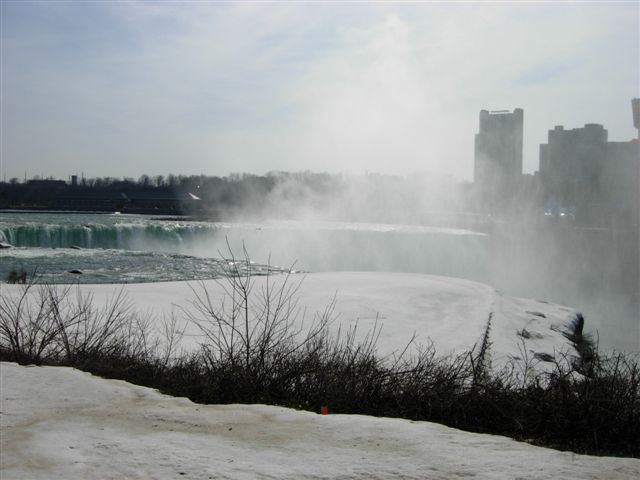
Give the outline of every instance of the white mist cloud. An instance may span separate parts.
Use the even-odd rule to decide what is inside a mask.
[[[401,170],[405,173],[412,170],[448,170],[452,167],[461,170],[453,161],[448,168],[443,168],[448,156],[433,139],[440,133],[437,114],[442,108],[436,93],[422,74],[416,52],[411,43],[412,27],[393,14],[372,28],[352,31],[347,35],[343,49],[313,67],[304,78],[299,81],[294,92],[303,112],[298,129],[298,157],[306,156],[315,165],[325,164],[329,170],[373,171],[391,173]]]

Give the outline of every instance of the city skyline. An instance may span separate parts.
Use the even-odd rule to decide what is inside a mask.
[[[637,2],[536,4],[329,4],[186,4],[137,2],[84,4],[2,1],[2,73],[1,175],[7,178],[40,175],[67,178],[72,172],[89,176],[138,176],[142,174],[203,174],[223,176],[233,172],[265,173],[273,170],[406,174],[435,171],[470,181],[473,177],[474,137],[479,110],[525,110],[523,168],[526,174],[538,169],[538,149],[554,125],[576,128],[592,122],[606,126],[611,141],[628,141],[637,135],[630,118],[629,99],[638,96],[638,6]]]

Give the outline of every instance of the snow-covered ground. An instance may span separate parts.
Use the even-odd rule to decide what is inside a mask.
[[[114,380],[101,379],[70,368],[52,367],[23,367],[4,362],[0,366],[1,389],[0,420],[0,476],[3,480],[108,479],[385,479],[538,479],[632,479],[640,476],[640,459],[585,456],[538,447],[497,436],[468,433],[431,423],[350,415],[322,415],[262,405],[197,405],[185,399],[165,396],[153,390]]]
[[[4,479],[147,479],[151,478],[240,479],[362,478],[447,479],[474,477],[496,479],[625,479],[640,476],[640,460],[590,457],[536,447],[498,436],[473,434],[426,422],[347,415],[322,415],[260,405],[203,406],[119,381],[101,379],[70,368],[24,367],[4,362],[0,366],[1,414],[0,477]],[[378,323],[384,326],[377,345],[380,355],[401,351],[415,332],[418,344],[432,340],[440,354],[461,352],[480,342],[491,312],[491,336],[494,365],[516,355],[555,352],[569,347],[561,331],[576,313],[572,309],[542,301],[504,296],[487,285],[459,279],[416,274],[356,273],[322,273],[306,275],[296,295],[300,309],[297,321],[309,321],[336,297],[334,329],[356,325],[362,334]],[[195,295],[187,283],[127,284],[125,291],[137,311],[159,315],[189,307]],[[86,285],[78,288],[93,295],[97,306],[120,289],[112,285]],[[224,282],[209,281],[190,285],[197,290],[205,286],[215,306],[223,300]],[[190,325],[182,347],[194,349],[202,339],[194,325]],[[255,278],[254,293],[258,293],[269,281],[275,287],[285,276]],[[19,286],[1,285],[1,294],[14,294]],[[303,278],[295,275],[288,280],[295,282]]]
[[[357,273],[342,272],[338,273],[316,273],[291,276],[288,281],[293,284],[302,281],[296,296],[300,310],[297,320],[309,323],[315,314],[324,311],[335,295],[336,299],[334,328],[358,325],[358,331],[363,335],[377,324],[382,327],[377,350],[382,356],[402,351],[415,332],[417,345],[433,341],[438,353],[443,355],[463,352],[480,343],[490,314],[493,313],[491,324],[492,353],[494,365],[501,365],[512,356],[547,354],[568,350],[569,346],[561,332],[576,313],[573,309],[539,300],[515,298],[503,295],[488,285],[461,279],[421,274],[361,272]],[[180,308],[188,308],[195,295],[186,282],[167,282],[163,283],[129,284],[124,290],[139,312],[151,313],[157,318],[173,309],[181,315]],[[192,282],[190,286],[199,292],[202,285],[207,289],[214,305],[222,304],[225,282],[207,281],[202,284]],[[86,292],[92,292],[98,306],[120,289],[112,285],[85,285],[79,287]],[[272,289],[285,280],[283,275],[269,277],[255,277],[252,298],[257,301],[261,290],[269,280]],[[202,338],[196,325],[189,325],[182,345],[188,350],[195,349]]]

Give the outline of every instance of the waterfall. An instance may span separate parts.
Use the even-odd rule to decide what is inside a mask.
[[[142,246],[152,245],[162,250],[168,250],[179,249],[191,240],[212,235],[218,230],[215,226],[144,224],[120,224],[110,225],[96,224],[76,225],[60,224],[56,225],[28,223],[15,225],[7,224],[0,225],[0,241],[19,247],[68,248],[72,247],[114,249],[123,249],[127,250],[138,249]]]

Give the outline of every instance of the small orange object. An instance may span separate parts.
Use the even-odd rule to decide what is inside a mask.
[[[328,415],[329,413],[329,411],[328,406],[322,406],[321,405],[320,410],[321,415]]]

